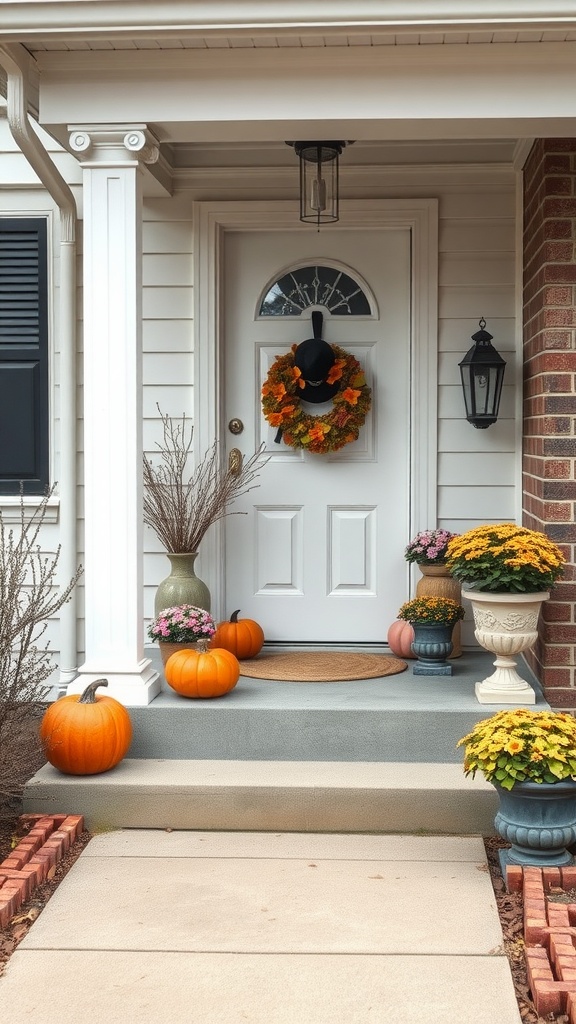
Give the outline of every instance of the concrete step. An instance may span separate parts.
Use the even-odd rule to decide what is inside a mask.
[[[493,671],[493,656],[479,651],[454,659],[452,677],[413,676],[411,661],[406,672],[388,677],[336,683],[300,683],[272,681],[241,677],[235,689],[219,700],[188,700],[179,696],[166,685],[150,706],[129,708],[135,734],[128,754],[129,758],[279,761],[409,762],[462,763],[462,752],[455,744],[481,720],[499,708],[477,703],[474,692],[475,683]],[[519,670],[537,690],[537,707],[547,707],[536,681],[524,664],[519,664]],[[161,671],[158,653],[153,651]]]
[[[23,810],[30,812],[83,814],[90,829],[95,831],[128,827],[236,831],[419,833],[468,835],[492,833],[497,801],[495,790],[479,776],[474,780],[464,777],[461,764],[358,761],[181,760],[127,758],[112,771],[100,775],[77,777],[63,775],[47,764],[26,785]]]

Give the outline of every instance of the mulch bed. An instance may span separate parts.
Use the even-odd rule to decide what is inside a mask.
[[[526,1024],[549,1024],[553,1022],[560,1024],[567,1024],[568,1020],[566,1016],[552,1015],[544,1019],[537,1013],[530,995],[528,983],[524,950],[523,917],[522,898],[519,892],[507,892],[500,866],[498,851],[507,844],[498,837],[485,837],[484,841],[490,874],[503,934],[503,946],[508,959],[513,980],[521,1019]]]

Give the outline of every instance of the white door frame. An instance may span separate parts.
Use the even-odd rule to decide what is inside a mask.
[[[410,396],[410,477],[409,514],[411,535],[424,528],[437,526],[437,377],[438,203],[436,199],[377,199],[373,200],[347,200],[342,209],[338,228],[373,229],[410,228],[412,242]],[[222,299],[223,238],[226,231],[311,231],[310,226],[299,222],[294,201],[216,202],[193,203],[194,231],[194,360],[193,412],[195,452],[205,452],[216,438],[221,439],[224,452],[222,388],[224,369],[221,313]],[[213,614],[219,619],[225,616],[223,604],[225,574],[223,529],[221,523],[211,528],[200,549],[200,573],[209,586],[213,600]]]

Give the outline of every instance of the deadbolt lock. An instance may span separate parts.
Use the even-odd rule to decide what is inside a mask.
[[[237,435],[241,434],[243,432],[244,426],[243,422],[238,418],[233,418],[229,421],[228,428],[232,434]]]

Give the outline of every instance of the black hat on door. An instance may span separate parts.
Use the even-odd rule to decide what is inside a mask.
[[[315,310],[312,314],[312,321],[314,337],[306,340],[299,344],[295,351],[294,364],[301,372],[301,378],[305,383],[305,387],[298,390],[298,397],[303,401],[317,404],[325,402],[333,398],[339,388],[339,382],[328,384],[327,378],[336,360],[334,352],[331,346],[321,338],[323,319],[322,313]]]

